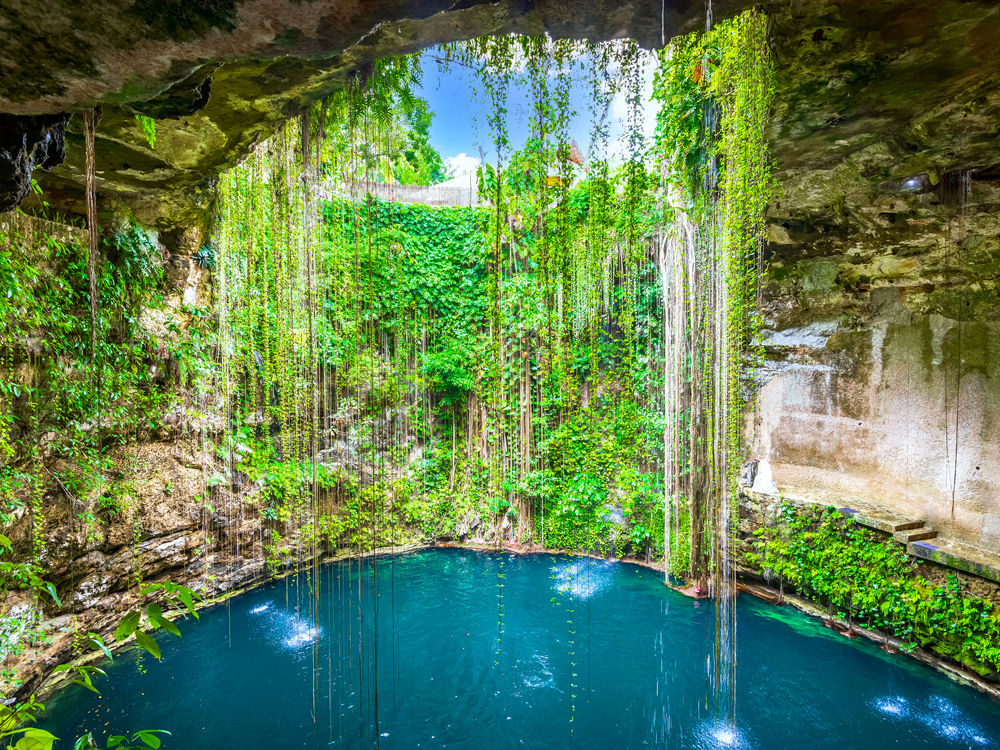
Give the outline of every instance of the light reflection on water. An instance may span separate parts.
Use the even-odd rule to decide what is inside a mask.
[[[523,677],[523,684],[529,688],[556,688],[555,679],[554,675],[549,668],[549,659],[546,655],[535,654],[526,663],[519,660],[517,665],[522,669]]]
[[[742,730],[730,724],[718,721],[711,721],[703,724],[698,730],[696,738],[696,747],[700,750],[714,750],[718,749],[733,750],[750,750],[754,745],[750,743]]]
[[[183,639],[159,637],[163,663],[144,657],[138,670],[136,652],[122,653],[99,682],[100,698],[75,686],[58,696],[39,725],[62,738],[56,750],[70,750],[73,738],[89,730],[107,733],[149,727],[171,730],[161,750],[268,750],[286,748],[513,750],[625,750],[647,748],[693,750],[881,749],[890,747],[947,749],[1000,747],[1000,709],[988,699],[901,655],[891,656],[864,640],[847,641],[797,612],[739,596],[737,703],[734,724],[718,722],[710,685],[715,626],[712,602],[690,600],[665,587],[659,572],[597,560],[546,555],[516,556],[448,549],[380,560],[374,577],[371,561],[323,567],[315,589],[287,579],[257,588],[182,624]]]
[[[942,739],[972,747],[989,747],[994,745],[987,736],[987,730],[972,720],[949,699],[936,695],[931,695],[924,705],[911,706],[909,701],[898,696],[888,696],[875,699],[872,704],[878,713],[891,718],[900,719],[911,718],[924,725]]]
[[[553,575],[555,591],[565,594],[571,594],[574,598],[587,599],[606,590],[612,577],[611,567],[614,563],[590,559],[582,559],[571,562],[563,562],[551,568]]]
[[[310,645],[322,636],[322,628],[316,627],[298,614],[286,612],[272,608],[272,601],[251,607],[248,611],[251,615],[264,615],[261,619],[264,623],[263,628],[270,638],[288,649],[295,650]]]

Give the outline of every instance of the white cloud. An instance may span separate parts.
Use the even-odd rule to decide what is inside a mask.
[[[608,158],[613,162],[623,161],[628,157],[630,150],[628,139],[628,120],[630,113],[626,92],[620,90],[612,100],[610,117]],[[651,100],[653,77],[657,63],[655,57],[649,55],[642,62],[640,73],[640,119],[638,125],[647,145],[651,143],[655,130],[657,114],[661,106],[659,102]]]
[[[453,178],[464,176],[475,172],[480,163],[479,157],[469,156],[464,152],[462,152],[457,155],[444,159],[444,164],[452,173]]]

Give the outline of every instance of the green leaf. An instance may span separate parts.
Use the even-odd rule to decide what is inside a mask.
[[[194,607],[193,600],[194,593],[191,589],[181,586],[177,592],[177,596],[185,606],[190,614],[192,614],[196,619],[200,619],[199,616]]]
[[[117,642],[122,642],[135,632],[138,626],[140,618],[140,612],[136,611],[132,611],[124,616],[117,627],[115,633],[115,638]]]
[[[109,660],[113,661],[113,654],[100,636],[93,636],[88,639],[93,646],[103,651]]]
[[[153,119],[136,113],[135,117],[151,149],[155,149],[156,133],[156,125]]]
[[[157,627],[161,627],[171,633],[179,637],[182,635],[176,626],[162,615],[162,610],[158,604],[150,604],[147,608],[147,616]]]
[[[100,691],[96,689],[90,681],[88,676],[84,680],[72,680],[73,683],[80,685],[100,695]]]
[[[17,716],[13,710],[6,706],[0,706],[0,732],[8,731],[14,728],[18,722]]]
[[[57,606],[61,607],[61,603],[57,595],[55,587],[50,582],[45,582],[44,586],[46,590],[49,594]]]
[[[34,728],[25,729],[23,736],[14,746],[14,750],[51,750],[53,744],[58,738],[45,730]]]
[[[92,735],[89,731],[88,733],[78,738],[74,744],[73,750],[91,750],[92,748],[96,748]]]
[[[169,735],[170,733],[165,730],[141,730],[135,734],[146,744],[150,747],[155,749],[160,747],[161,741],[154,733],[159,732],[164,733]]]
[[[159,661],[161,658],[161,652],[159,647],[155,640],[141,630],[137,630],[135,634],[136,635],[137,643]]]

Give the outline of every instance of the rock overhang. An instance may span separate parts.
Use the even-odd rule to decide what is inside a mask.
[[[86,8],[70,0],[41,0],[29,11],[9,3],[0,7],[1,60],[8,72],[0,82],[0,111],[22,115],[78,111],[99,104],[104,110],[98,133],[98,189],[105,211],[115,202],[125,203],[143,223],[164,228],[209,222],[214,178],[303,107],[340,89],[353,69],[373,58],[411,52],[438,43],[509,32],[597,39],[632,37],[647,47],[704,25],[706,5],[693,1],[605,3],[594,0],[504,0],[498,2],[386,0],[347,3],[328,0],[208,0],[199,4],[123,0]],[[772,16],[771,41],[777,67],[775,109],[769,136],[787,198],[777,216],[835,223],[855,213],[859,217],[896,183],[913,177],[934,182],[951,171],[972,169],[985,173],[1000,160],[1000,81],[1000,8],[990,2],[940,2],[794,0],[763,5]],[[67,161],[49,172],[35,172],[51,204],[66,214],[83,213],[82,140],[78,121],[71,120],[66,133]],[[156,148],[149,147],[134,114],[158,118]],[[716,20],[749,7],[749,3],[731,0],[712,4]]]

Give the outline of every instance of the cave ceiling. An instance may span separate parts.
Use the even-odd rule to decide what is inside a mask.
[[[341,88],[351,71],[374,57],[410,52],[438,43],[509,31],[597,40],[633,36],[645,47],[659,46],[662,28],[667,37],[703,27],[706,7],[700,2],[605,2],[598,0],[505,0],[489,4],[471,0],[199,0],[143,0],[82,3],[77,0],[0,0],[0,113],[30,117],[74,112],[101,105],[97,150],[98,189],[103,212],[123,202],[145,223],[162,227],[206,223],[211,215],[212,180],[299,109]],[[771,35],[778,73],[771,140],[785,195],[783,213],[842,213],[917,179],[929,187],[954,170],[974,170],[974,180],[1000,178],[1000,4],[973,1],[851,0],[794,0],[763,5],[773,16]],[[81,120],[73,116],[66,126],[66,160],[51,169],[34,171],[53,209],[68,214],[83,213],[83,148]],[[151,150],[134,116],[136,112],[157,118],[156,147]],[[713,3],[716,19],[738,13],[751,3],[731,0]]]

